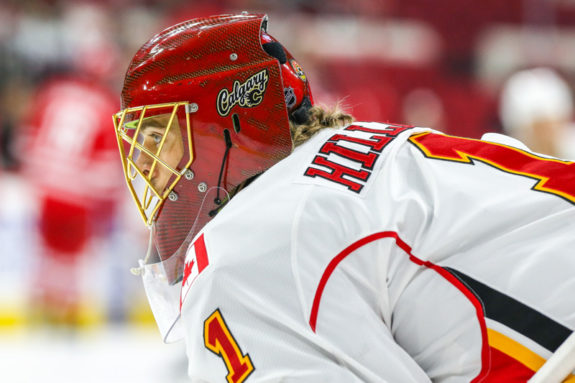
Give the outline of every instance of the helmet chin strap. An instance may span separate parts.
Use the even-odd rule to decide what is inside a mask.
[[[224,139],[226,147],[223,158],[218,178],[217,190],[216,197],[214,201],[217,206],[222,204],[219,193],[219,189],[221,185],[222,178],[226,165],[230,148],[231,150],[232,144],[231,137],[228,129],[224,129]]]
[[[224,171],[226,167],[230,149],[231,149],[232,145],[231,137],[228,129],[224,129],[224,140],[226,147],[223,157],[218,178],[218,181],[215,201],[213,202],[217,205],[215,209],[209,211],[209,216],[214,217],[229,200],[230,197],[226,197],[223,201],[220,199],[220,195],[219,193]]]

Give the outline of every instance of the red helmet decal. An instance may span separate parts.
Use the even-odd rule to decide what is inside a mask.
[[[295,59],[292,59],[288,61],[296,74],[302,81],[306,82],[307,80],[307,78],[302,68]]]

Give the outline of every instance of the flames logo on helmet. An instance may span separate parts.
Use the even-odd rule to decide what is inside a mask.
[[[249,77],[245,82],[241,83],[239,81],[235,80],[231,91],[225,88],[219,91],[217,98],[217,111],[222,116],[227,116],[235,105],[246,108],[254,107],[258,105],[262,102],[265,91],[266,91],[269,78],[267,69],[264,69],[259,72]]]

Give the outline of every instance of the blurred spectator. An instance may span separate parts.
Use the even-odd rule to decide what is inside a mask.
[[[404,122],[409,125],[430,127],[437,130],[445,130],[445,113],[442,101],[437,94],[432,89],[424,88],[417,88],[406,95],[403,101],[403,110]]]
[[[513,74],[504,85],[501,93],[500,106],[500,117],[505,133],[522,141],[533,151],[558,157],[575,159],[575,131],[572,125],[573,111],[573,99],[570,87],[555,71],[542,67],[520,71]]]
[[[28,100],[31,91],[28,83],[18,76],[14,76],[14,78],[7,79],[0,89],[0,169],[4,168],[13,170],[17,168],[18,160],[13,144],[15,137],[18,133],[18,128],[20,124],[27,112]]]

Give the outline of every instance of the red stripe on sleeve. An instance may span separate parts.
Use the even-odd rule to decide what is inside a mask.
[[[333,272],[342,260],[346,258],[350,254],[361,247],[366,245],[374,241],[384,238],[394,238],[398,246],[407,253],[410,254],[411,248],[398,237],[397,233],[389,231],[376,233],[361,239],[350,245],[330,261],[323,274],[318,285],[312,306],[309,323],[314,333],[316,330],[317,317],[322,295],[326,285]]]
[[[337,256],[332,259],[324,271],[317,288],[312,305],[309,322],[312,331],[316,332],[316,328],[319,308],[323,292],[328,281],[334,271],[341,261],[356,250],[374,241],[385,238],[391,238],[395,239],[396,245],[404,251],[411,261],[418,265],[432,269],[444,278],[456,288],[462,292],[465,296],[473,305],[476,312],[476,316],[480,326],[483,342],[481,354],[482,365],[481,370],[471,383],[482,382],[490,371],[490,352],[487,339],[487,332],[482,304],[474,294],[455,277],[443,268],[428,261],[424,261],[414,256],[411,252],[411,248],[407,243],[402,240],[396,232],[388,231],[384,231],[367,236],[355,242],[340,252]]]

